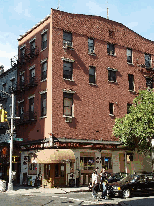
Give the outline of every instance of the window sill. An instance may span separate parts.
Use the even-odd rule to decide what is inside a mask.
[[[64,49],[74,50],[74,48],[70,46],[65,47],[67,46],[63,46],[63,50]]]
[[[74,80],[63,78],[65,80],[69,81],[74,82]]]
[[[116,115],[112,114],[110,114],[108,115],[114,117]]]
[[[93,83],[89,83],[89,85],[98,86],[97,84]]]
[[[41,116],[40,119],[48,118],[47,117],[47,116]]]
[[[92,52],[88,52],[88,55],[95,56],[97,55],[93,52],[92,54]]]
[[[73,116],[69,116],[63,115],[64,118],[68,117],[69,118],[73,118]]]
[[[43,49],[39,52],[42,52],[47,49],[47,47]]]
[[[112,81],[108,80],[109,83],[117,83],[117,81]]]
[[[107,53],[109,57],[110,56],[117,57],[115,54],[111,54]]]
[[[135,66],[133,65],[135,64],[128,62],[126,63],[129,65]]]
[[[44,82],[47,81],[47,77],[46,79],[40,81],[40,82]]]

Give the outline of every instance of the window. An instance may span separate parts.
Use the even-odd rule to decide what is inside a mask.
[[[95,74],[95,67],[90,67],[89,70],[89,83],[91,83],[95,84],[96,83]]]
[[[153,87],[153,78],[151,77],[146,77],[146,87],[148,87],[152,89]]]
[[[73,94],[72,93],[68,93],[64,92],[63,95],[63,115],[68,116],[72,116],[73,101]]]
[[[22,89],[24,87],[25,81],[24,73],[23,73],[21,74],[20,75],[20,88]]]
[[[72,80],[72,78],[73,66],[72,62],[68,62],[64,61],[63,64],[63,77],[64,79],[68,79]]]
[[[63,46],[66,47],[72,47],[72,33],[63,31]]]
[[[101,158],[102,160],[102,168],[106,168],[104,169],[106,170],[112,169],[112,158],[107,156]]]
[[[112,82],[116,82],[116,71],[118,71],[111,68],[108,68],[108,81]]]
[[[113,103],[109,103],[109,109],[110,115],[113,115],[114,105]]]
[[[127,61],[128,63],[132,63],[132,49],[127,48]]]
[[[80,166],[81,170],[94,170],[94,169],[95,163],[94,165],[95,161],[94,157],[80,157]]]
[[[107,53],[110,55],[114,55],[115,50],[114,45],[115,44],[107,43]]]
[[[19,103],[19,108],[18,106],[19,110],[19,113],[20,119],[24,119],[24,101]]]
[[[127,103],[127,113],[128,115],[131,111],[130,112],[130,107],[133,105],[129,103]]]
[[[45,80],[47,77],[47,62],[46,61],[42,63],[42,67],[41,76],[41,80]]]
[[[46,111],[47,103],[46,105],[47,99],[47,93],[43,93],[42,95],[41,93],[41,117],[46,116]]]
[[[25,61],[25,47],[22,47],[20,50],[20,55],[21,63],[24,63]]]
[[[35,40],[34,40],[30,42],[30,55],[34,55],[35,53]]]
[[[128,74],[129,88],[130,91],[134,91],[134,75],[130,74]]]
[[[28,174],[31,175],[37,175],[37,164],[35,163],[31,163],[31,159],[33,158],[33,153],[30,153],[28,156],[28,161],[29,159],[28,164]]]
[[[34,68],[30,70],[30,84],[34,84],[35,78],[35,68]]]
[[[145,66],[146,68],[150,68],[151,66],[151,55],[149,54],[145,54]]]
[[[47,32],[46,32],[42,34],[42,50],[44,50],[47,46]]]
[[[29,101],[29,119],[34,119],[34,98],[30,98]]]
[[[6,92],[6,83],[3,83],[2,86],[2,91]]]
[[[94,39],[90,38],[88,38],[88,52],[90,53],[94,53]]]

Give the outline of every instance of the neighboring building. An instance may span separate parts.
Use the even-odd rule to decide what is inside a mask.
[[[7,116],[11,118],[12,108],[12,102],[11,93],[15,90],[15,86],[17,82],[17,68],[15,64],[13,67],[5,71],[4,70],[3,66],[0,67],[0,103],[3,107],[6,112],[7,110]],[[10,141],[10,119],[8,119],[8,122],[2,123],[0,123],[0,178],[7,180],[8,179],[9,171],[9,161]],[[16,135],[14,129],[14,146],[13,159],[13,163],[12,168],[15,173],[16,171],[16,179],[19,183],[20,167],[20,158],[19,149],[17,149],[17,142],[15,141]],[[16,115],[16,108],[14,108],[14,112]],[[16,101],[16,96],[14,99],[14,104]]]
[[[151,170],[151,160],[127,150],[120,146],[120,142],[112,134],[112,129],[116,117],[122,117],[128,112],[128,108],[138,93],[139,89],[144,89],[148,86],[152,87],[154,48],[154,42],[153,42],[142,37],[125,26],[119,23],[97,16],[73,14],[51,9],[51,14],[19,38],[18,84],[16,93],[17,95],[17,116],[22,117],[17,122],[17,138],[23,138],[21,157],[21,171],[20,182],[26,184],[34,184],[37,175],[41,172],[43,185],[56,186],[72,184],[88,184],[92,173],[95,168],[105,166],[108,172],[121,172],[126,171],[131,173],[135,171]]]

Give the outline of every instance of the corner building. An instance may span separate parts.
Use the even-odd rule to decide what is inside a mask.
[[[119,140],[112,135],[112,130],[114,123],[116,117],[121,117],[129,112],[129,107],[140,89],[146,89],[146,87],[153,87],[153,73],[154,43],[142,37],[122,24],[97,16],[77,14],[71,14],[57,10],[51,9],[51,14],[24,34],[18,38],[19,44],[18,79],[17,92],[17,108],[18,114],[21,118],[17,123],[17,136],[23,139],[21,155],[21,171],[20,180],[21,184],[35,184],[36,176],[40,173],[43,186],[86,185],[90,180],[93,170],[99,166],[99,172],[104,165],[108,172],[125,172],[132,173],[135,171],[151,171],[151,158],[144,157],[121,146]]]

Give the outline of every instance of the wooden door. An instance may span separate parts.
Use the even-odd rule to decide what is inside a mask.
[[[60,164],[55,164],[55,172],[54,176],[55,174],[54,181],[54,186],[65,186],[66,184],[66,164],[64,164],[58,163]]]

